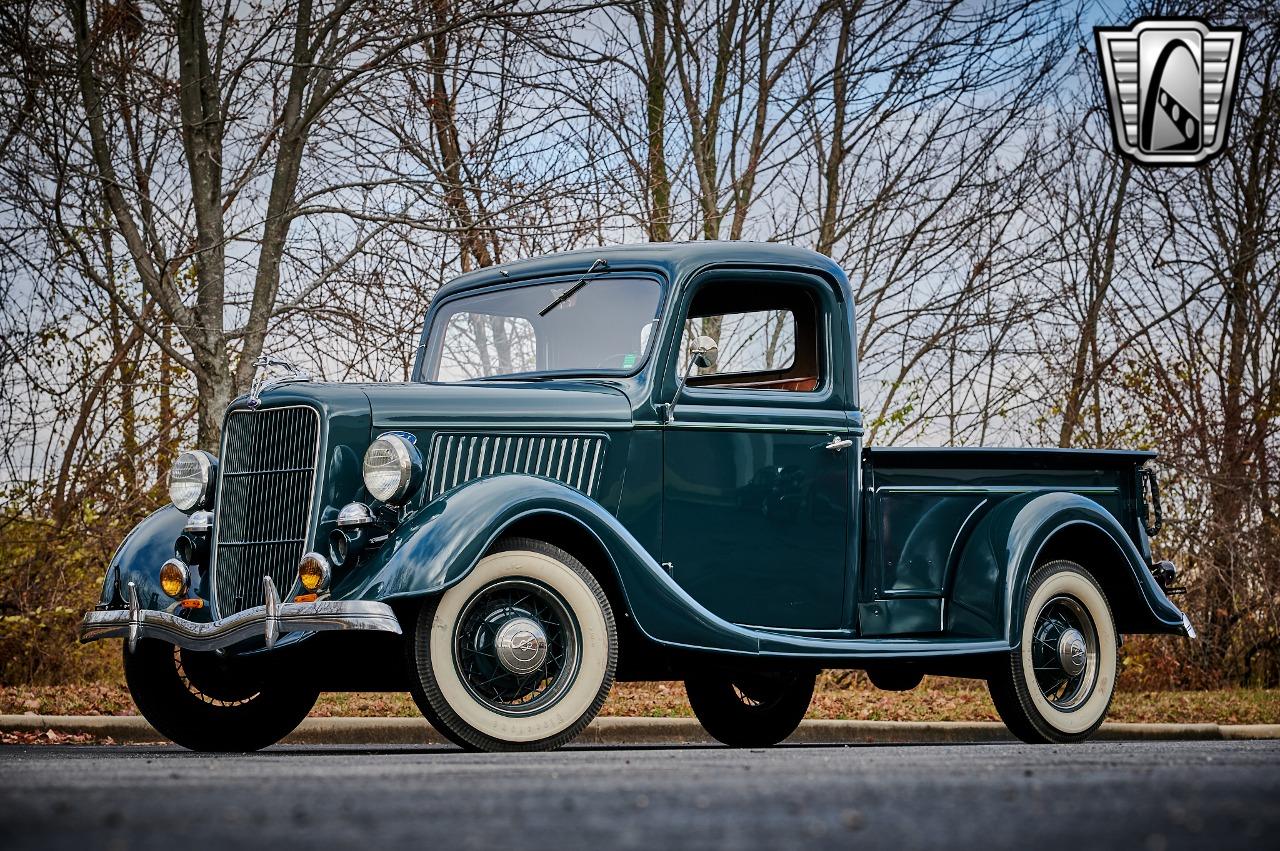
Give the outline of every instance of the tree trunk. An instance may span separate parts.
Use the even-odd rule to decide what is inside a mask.
[[[652,45],[647,65],[646,105],[647,137],[647,177],[650,211],[649,233],[650,241],[665,242],[671,240],[671,186],[666,166],[665,151],[667,36],[669,17],[666,0],[652,0]]]
[[[826,162],[821,166],[822,188],[822,203],[819,215],[819,231],[815,251],[831,257],[835,245],[837,224],[839,216],[840,176],[845,156],[848,88],[850,71],[848,54],[854,11],[849,3],[841,6],[840,29],[833,61],[832,86],[833,116]]]
[[[1072,362],[1071,382],[1066,401],[1058,443],[1059,447],[1070,447],[1077,431],[1083,421],[1084,404],[1097,383],[1097,358],[1090,358],[1096,351],[1098,327],[1101,311],[1107,300],[1112,279],[1118,240],[1122,222],[1122,214],[1132,170],[1132,163],[1126,159],[1121,168],[1118,185],[1113,200],[1101,258],[1088,264],[1091,293]]]
[[[195,374],[198,398],[197,413],[197,446],[217,455],[220,449],[221,426],[225,410],[237,394],[229,360],[225,360],[220,363],[209,363]]]

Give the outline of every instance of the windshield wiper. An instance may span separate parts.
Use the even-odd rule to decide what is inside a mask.
[[[607,269],[608,263],[602,258],[597,258],[580,279],[559,295],[545,307],[539,311],[539,316],[544,317],[577,292],[588,283],[591,275],[599,266]]]

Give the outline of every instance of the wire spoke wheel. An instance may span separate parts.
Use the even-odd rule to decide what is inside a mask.
[[[1093,621],[1080,601],[1068,595],[1059,595],[1050,599],[1040,610],[1034,630],[1034,642],[1032,652],[1036,683],[1047,702],[1059,711],[1073,711],[1087,700],[1097,679],[1098,663],[1098,637]]]
[[[132,652],[124,647],[123,664],[126,683],[139,712],[162,734],[187,749],[211,752],[250,752],[276,743],[297,727],[312,708],[319,693],[315,686],[293,675],[288,668],[263,659],[252,664],[207,652],[191,651],[151,638],[143,638]]]
[[[482,588],[464,605],[454,637],[454,657],[458,675],[473,696],[494,711],[512,715],[536,713],[548,707],[561,697],[575,675],[580,652],[580,639],[575,620],[564,600],[550,588],[538,582],[522,579],[504,579]]]
[[[579,735],[600,710],[613,683],[618,651],[617,631],[608,598],[596,577],[574,555],[546,541],[514,536],[500,540],[462,579],[440,595],[425,598],[415,616],[409,653],[411,693],[425,716],[447,739],[464,748],[491,751],[527,751],[555,749]]]

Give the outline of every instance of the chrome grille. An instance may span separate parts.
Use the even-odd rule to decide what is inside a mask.
[[[310,407],[294,406],[250,411],[232,411],[225,421],[215,524],[213,583],[219,618],[263,603],[262,578],[269,574],[281,595],[288,594],[295,581],[297,566],[307,544],[318,453],[319,414]]]
[[[496,434],[475,433],[438,433],[433,440],[427,478],[429,500],[461,484],[486,476],[507,473],[522,473],[552,478],[593,497],[598,473],[605,454],[605,438],[601,435]]]

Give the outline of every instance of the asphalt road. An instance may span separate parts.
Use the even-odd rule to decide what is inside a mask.
[[[217,848],[385,847],[556,849],[784,848],[801,847],[1081,849],[1280,848],[1280,741],[1265,742],[1095,743],[1072,747],[1033,747],[1008,744],[804,747],[751,751],[712,747],[571,749],[549,754],[483,755],[442,748],[358,748],[287,746],[248,756],[204,756],[172,748],[56,746],[0,747],[0,848]]]

